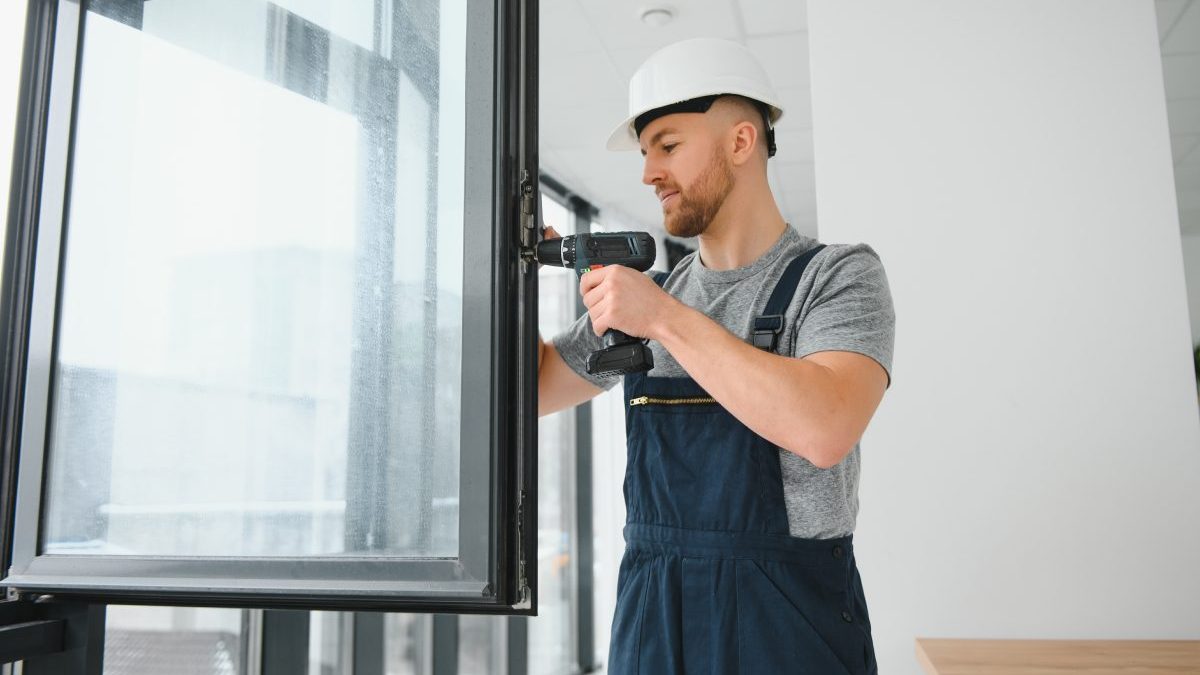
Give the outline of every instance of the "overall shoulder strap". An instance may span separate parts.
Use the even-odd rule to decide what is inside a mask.
[[[784,327],[784,313],[794,294],[805,269],[809,263],[826,245],[821,244],[795,258],[788,265],[769,298],[763,312],[755,317],[752,325],[753,329],[752,342],[754,346],[764,350],[774,352],[778,345],[778,337]]]

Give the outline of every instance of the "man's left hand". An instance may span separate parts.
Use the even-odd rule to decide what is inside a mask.
[[[665,292],[648,276],[631,268],[619,265],[610,265],[585,273],[580,280],[580,292],[590,317],[595,334],[602,337],[608,329],[615,329],[636,337],[655,339],[655,330],[672,310],[680,303]]]

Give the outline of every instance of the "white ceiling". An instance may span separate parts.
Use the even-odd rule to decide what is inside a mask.
[[[1200,235],[1200,0],[1156,0],[1169,124],[1175,173],[1176,190],[1182,232]]]
[[[811,111],[805,2],[801,0],[692,0],[659,4],[653,0],[540,0],[540,157],[543,170],[605,211],[633,221],[630,225],[661,226],[661,209],[650,188],[641,183],[642,161],[638,152],[610,152],[603,147],[610,133],[627,115],[627,82],[641,62],[657,49],[687,37],[724,37],[744,43],[760,58],[780,96],[786,112],[777,126],[778,155],[770,162],[769,176],[784,216],[800,230],[815,236],[816,222]],[[673,20],[659,29],[643,24],[639,14],[650,6],[668,6],[676,12]]]
[[[653,0],[541,0],[540,101],[540,153],[543,170],[603,210],[644,228],[661,225],[661,210],[650,189],[641,183],[641,158],[637,152],[608,152],[603,146],[610,132],[626,115],[626,83],[638,65],[655,50],[683,38],[702,36],[728,37],[747,45],[764,64],[787,109],[776,134],[780,153],[770,163],[770,180],[785,217],[802,231],[816,236],[816,219],[806,2],[793,0],[691,0],[669,4],[677,16],[661,29],[648,26],[639,19],[644,8],[664,5]],[[1200,234],[1200,0],[1156,0],[1165,87],[1182,231]]]

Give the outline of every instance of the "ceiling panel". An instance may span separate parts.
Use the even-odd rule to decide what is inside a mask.
[[[586,103],[594,99],[624,99],[627,94],[626,88],[621,85],[622,78],[618,76],[607,53],[602,51],[579,53],[566,58],[558,58],[550,52],[543,51],[539,60],[539,98],[546,98],[553,101],[574,99],[574,105]]]
[[[621,205],[624,211],[633,214],[649,215],[651,222],[661,221],[661,212],[658,201],[651,188],[641,183],[642,163],[640,154],[636,152],[611,152],[601,146],[597,149],[566,148],[556,153],[560,160],[568,163],[572,171],[582,175],[583,183],[567,186],[598,205]]]
[[[805,0],[740,0],[739,2],[746,32],[748,36],[807,30],[807,9]]]
[[[1200,52],[1200,4],[1192,0],[1174,25],[1170,29],[1162,43],[1162,54],[1176,54]]]
[[[628,81],[640,65],[652,54],[663,45],[649,45],[647,46],[612,49],[609,52],[617,72],[626,86],[626,92],[628,87]]]
[[[1178,207],[1181,212],[1188,211],[1200,210],[1200,189],[1192,189],[1188,190],[1177,190]]]
[[[1158,13],[1163,59],[1163,71],[1175,172],[1175,184],[1182,231],[1200,235],[1200,134],[1200,2],[1193,0],[1181,3],[1168,0],[1160,0],[1155,4]]]
[[[1195,160],[1188,162],[1182,162],[1174,168],[1177,189],[1200,189],[1200,157]]]
[[[540,31],[539,45],[541,52],[550,54],[554,59],[583,52],[602,51],[604,47],[599,33],[594,30],[576,0],[541,0],[539,13]]]
[[[539,158],[540,170],[566,186],[573,186],[581,184],[583,180],[567,160],[563,159],[557,151],[547,147],[545,143],[540,143]]]
[[[1156,0],[1155,4],[1160,38],[1164,38],[1169,30],[1174,24],[1184,9],[1192,0]]]
[[[539,142],[542,148],[563,149],[577,149],[604,150],[608,136],[621,120],[624,112],[619,103],[614,100],[601,107],[557,106],[548,104],[542,105],[539,112]]]
[[[1193,155],[1195,149],[1200,142],[1200,135],[1192,134],[1186,135],[1171,135],[1172,155],[1176,166]]]
[[[740,18],[735,11],[731,0],[689,0],[686,4],[674,2],[668,4],[675,12],[674,19],[662,27],[649,26],[640,19],[641,12],[657,3],[640,0],[578,0],[592,26],[608,49],[621,49],[635,47],[661,47],[683,39],[700,36],[739,39]]]
[[[777,205],[781,213],[785,214],[785,219],[790,211],[790,206],[784,196],[781,186],[782,184],[778,176],[776,169],[777,165],[772,162],[768,164],[768,183],[771,190],[776,197]]]
[[[784,108],[784,114],[780,121],[778,126],[780,130],[799,130],[812,128],[811,91],[807,85],[802,87],[777,88],[776,91]]]
[[[559,59],[551,52],[544,49],[541,53],[539,97],[539,129],[541,147],[556,149],[571,147],[603,148],[609,133],[624,116],[626,108],[626,91],[606,52],[602,51],[580,53]]]
[[[1193,53],[1163,55],[1163,66],[1164,82],[1168,99],[1187,99],[1200,98],[1200,50]]]
[[[800,208],[807,202],[815,201],[815,180],[809,176],[807,179],[795,177],[796,172],[786,168],[780,171],[783,180],[780,190],[790,198],[789,206],[793,208]]]
[[[812,165],[779,165],[780,189],[793,197],[793,208],[816,197],[816,180],[812,171]]]
[[[758,58],[765,68],[772,84],[776,89],[809,87],[808,35],[803,32],[794,32],[768,37],[749,38],[745,43]]]
[[[1200,100],[1171,100],[1171,93],[1168,89],[1168,101],[1167,105],[1169,124],[1171,134],[1193,134],[1200,133]]]
[[[1181,231],[1186,234],[1200,234],[1200,210],[1191,210],[1193,211],[1181,212],[1180,215]]]
[[[782,163],[803,162],[812,162],[814,157],[813,148],[814,143],[811,129],[804,129],[781,127],[776,132],[777,155],[773,161]]]
[[[785,191],[782,196],[789,203],[789,212],[784,214],[786,221],[802,233],[808,236],[816,238],[817,232],[816,204],[814,197],[801,193],[790,193]]]
[[[803,235],[813,239],[818,239],[818,233],[815,221],[815,215],[813,221],[793,222],[790,224]]]
[[[786,192],[806,191],[810,192],[815,189],[815,180],[814,165],[810,163],[782,163],[777,168],[777,174],[780,180],[780,186]]]

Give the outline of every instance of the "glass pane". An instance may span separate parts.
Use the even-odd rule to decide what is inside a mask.
[[[385,675],[424,675],[431,671],[432,616],[419,614],[386,614],[384,623],[385,647]]]
[[[291,12],[367,49],[372,49],[376,42],[376,31],[386,26],[386,22],[376,20],[376,7],[382,4],[377,0],[273,0],[274,4]]]
[[[309,642],[308,675],[348,675],[352,674],[353,627],[353,614],[340,612],[311,611],[309,615]]]
[[[106,608],[103,671],[106,675],[162,675],[166,673],[186,673],[190,675],[239,675],[246,672],[246,643],[243,630],[245,612],[236,609],[124,606],[113,605]]]
[[[507,672],[507,617],[500,617],[473,615],[460,615],[458,624],[459,638],[458,661],[458,673],[465,675],[502,675]],[[558,671],[564,673],[569,671]]]
[[[252,0],[108,0],[86,15],[55,360],[42,552],[112,555],[453,557],[457,555],[463,250],[465,0],[381,3],[388,13],[371,14],[372,50],[360,45],[360,29],[314,21],[316,2],[270,3]]]

